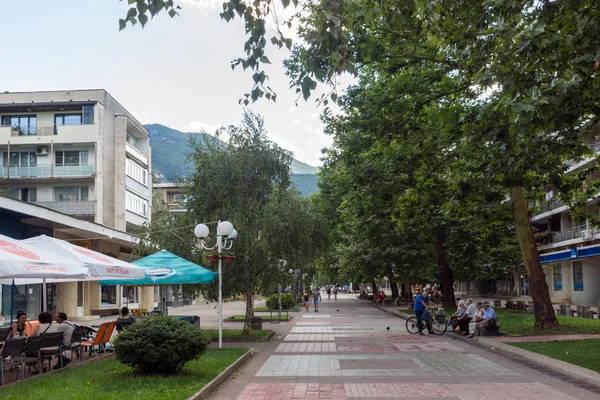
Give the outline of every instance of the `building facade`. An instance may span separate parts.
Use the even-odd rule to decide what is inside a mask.
[[[0,166],[0,194],[20,201],[15,203],[19,212],[30,202],[39,221],[68,217],[89,223],[88,227],[102,227],[121,234],[131,233],[138,227],[150,221],[152,205],[151,152],[147,130],[105,90],[77,90],[40,92],[0,93],[0,150],[2,162]],[[57,310],[81,317],[100,314],[115,313],[119,306],[129,304],[132,308],[153,306],[155,289],[110,286],[100,287],[94,282],[73,282],[49,285],[48,294]],[[130,235],[130,246],[113,240],[109,236],[98,238],[86,234],[84,230],[57,229],[50,223],[41,227],[21,222],[31,220],[20,214],[21,223],[14,226],[14,231],[5,233],[18,239],[44,234],[71,241],[112,256],[123,258],[134,248],[135,238]],[[17,292],[23,292],[26,297],[38,289],[17,287]],[[8,288],[4,287],[2,295],[4,300]]]
[[[597,305],[600,301],[600,231],[592,226],[589,220],[578,220],[572,217],[567,206],[560,201],[556,196],[554,188],[548,186],[543,197],[539,199],[536,205],[540,211],[532,217],[532,222],[536,230],[536,239],[541,261],[544,267],[551,297],[554,302],[588,305]],[[594,151],[593,155],[577,163],[570,162],[567,174],[579,172],[593,163],[598,162],[598,153],[600,149],[600,138],[594,129],[589,129],[584,132],[584,141]],[[596,204],[599,198],[593,198],[587,203],[587,210],[591,213],[598,213]],[[593,174],[590,178],[599,178]]]

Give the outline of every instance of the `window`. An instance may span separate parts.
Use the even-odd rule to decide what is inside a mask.
[[[1,123],[2,126],[11,126],[14,131],[18,131],[19,135],[37,135],[37,115],[20,115],[18,116],[2,116]]]
[[[573,285],[574,291],[583,291],[584,289],[583,281],[582,262],[580,261],[576,261],[574,262],[573,263]]]
[[[69,151],[55,151],[55,165],[58,166],[88,166],[88,150],[71,150]]]
[[[88,201],[88,187],[55,187],[55,201]]]
[[[33,188],[11,188],[3,190],[0,190],[0,194],[13,198],[25,201],[32,202],[37,202],[37,188]]]
[[[147,169],[142,166],[131,159],[127,157],[126,162],[126,174],[133,179],[141,183],[146,186],[148,186],[147,182],[148,178]]]
[[[554,287],[554,291],[562,291],[562,266],[561,264],[557,264],[553,266],[553,273]]]
[[[177,194],[173,194],[173,203],[178,204],[185,204],[187,201],[187,196],[183,193],[175,193]]]
[[[112,286],[101,286],[100,290],[101,296],[101,305],[112,305],[117,304],[117,290],[115,285],[110,285]]]
[[[83,124],[93,124],[94,122],[94,106],[92,105],[85,105],[87,106],[83,106]]]
[[[82,125],[82,114],[78,113],[79,114],[55,114],[54,131],[54,135],[58,134],[58,126],[73,125]]]
[[[8,167],[10,159],[10,167],[18,167],[37,166],[37,154],[34,152],[10,152],[10,154],[4,151],[3,156],[3,165]]]
[[[127,191],[126,194],[126,209],[134,213],[144,216],[148,216],[148,200],[141,197],[131,192]]]

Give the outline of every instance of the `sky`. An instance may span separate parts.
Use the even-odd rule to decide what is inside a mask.
[[[0,90],[13,92],[50,90],[105,89],[143,123],[158,123],[183,131],[199,131],[204,128],[210,133],[220,126],[241,123],[242,107],[237,101],[252,88],[251,72],[240,69],[232,71],[229,61],[243,56],[244,32],[243,22],[238,19],[228,23],[219,18],[222,0],[174,0],[182,9],[179,17],[172,19],[163,13],[150,22],[143,30],[137,25],[118,32],[118,20],[125,17],[128,7],[126,0],[21,0],[2,2],[3,21],[0,25],[0,35],[3,39],[3,61],[0,65]],[[263,99],[248,107],[264,117],[270,139],[294,153],[295,158],[314,166],[321,165],[321,149],[331,145],[332,139],[324,134],[319,116],[323,110],[310,98],[306,103],[291,90],[280,61],[289,53],[273,48],[266,52],[273,64],[267,69],[271,86],[278,94],[277,104]]]

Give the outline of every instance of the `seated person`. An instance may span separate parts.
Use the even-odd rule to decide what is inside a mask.
[[[457,311],[453,314],[452,314],[450,318],[452,329],[453,330],[457,329],[458,323],[458,318],[463,315],[466,310],[466,308],[465,304],[463,300],[457,299],[456,301],[457,307]]]
[[[469,324],[472,320],[476,313],[476,306],[471,298],[468,298],[466,304],[466,311],[458,319],[458,328],[454,332],[466,335],[469,333]]]
[[[378,304],[383,305],[386,298],[386,294],[382,291],[379,291],[377,295],[377,299],[376,304]]]
[[[125,327],[130,325],[135,322],[135,317],[131,316],[127,307],[122,307],[119,317],[117,319],[116,328],[118,332],[122,331]]]
[[[27,321],[27,314],[22,311],[18,311],[16,315],[16,322],[12,323],[12,328],[11,337],[20,337],[33,336],[33,329],[31,323]]]
[[[482,320],[475,325],[474,336],[488,336],[491,334],[491,330],[496,326],[496,314],[494,308],[490,307],[489,302],[483,302],[483,309]],[[469,335],[469,337],[473,337],[473,335]]]

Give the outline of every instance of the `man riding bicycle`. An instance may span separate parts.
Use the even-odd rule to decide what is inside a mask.
[[[431,322],[431,316],[427,316],[425,313],[427,312],[427,308],[433,307],[437,307],[429,297],[429,293],[424,289],[423,293],[418,295],[415,300],[414,306],[414,310],[417,320],[418,335],[425,335],[422,331],[422,322],[424,313],[426,317],[425,320],[429,335],[432,333]]]

